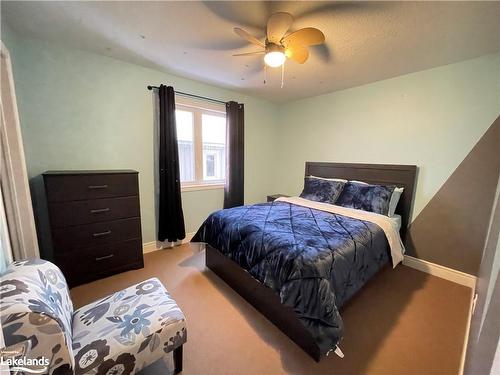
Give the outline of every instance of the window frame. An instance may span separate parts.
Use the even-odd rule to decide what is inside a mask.
[[[194,171],[195,181],[181,182],[181,191],[191,191],[217,189],[224,189],[227,176],[222,180],[203,181],[203,150],[202,127],[202,114],[220,117],[226,119],[226,112],[224,104],[217,104],[191,98],[182,97],[176,97],[176,110],[193,112],[193,127]],[[227,133],[227,125],[226,130]]]

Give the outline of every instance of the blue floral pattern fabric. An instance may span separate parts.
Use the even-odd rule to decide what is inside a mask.
[[[11,263],[0,279],[0,315],[5,343],[7,348],[18,349],[28,358],[36,358],[44,356],[50,359],[51,373],[69,374],[73,364],[73,353],[71,349],[73,308],[65,278],[59,269],[49,262],[39,259],[33,259]]]
[[[153,363],[186,342],[187,338],[186,322],[183,313],[158,279],[150,279],[104,298],[74,311],[65,279],[60,270],[50,262],[38,259],[13,263],[0,278],[0,317],[7,350],[22,348],[22,354],[29,358],[50,358],[49,375],[84,374],[132,374]]]
[[[314,201],[332,204],[334,204],[341,193],[345,184],[344,182],[340,181],[323,179],[312,177],[305,177],[304,182],[304,188],[300,196],[302,198]]]
[[[390,258],[387,238],[381,228],[374,223],[284,202],[276,201],[271,203],[258,204],[221,210],[210,215],[197,232],[191,241],[207,243],[238,264],[256,279],[274,291],[279,296],[282,303],[293,308],[299,319],[309,331],[323,354],[334,348],[343,336],[343,323],[338,309],[365,284]]]
[[[75,311],[73,321],[73,350],[75,354],[75,374],[115,374],[110,370],[114,368],[126,369],[119,374],[127,374],[134,373],[161,358],[186,342],[187,338],[186,322],[183,313],[158,279],[152,278],[83,307]]]
[[[335,204],[340,206],[362,210],[384,215],[388,215],[390,199],[395,188],[394,186],[373,185],[349,181],[345,186],[338,199]]]

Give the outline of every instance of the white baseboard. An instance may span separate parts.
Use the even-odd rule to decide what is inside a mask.
[[[463,345],[461,358],[459,370],[459,375],[463,375],[464,371],[466,355],[468,346],[471,325],[472,321],[472,317],[474,313],[477,294],[475,293],[475,289],[471,289],[471,293],[470,304],[468,313],[467,324],[465,333],[464,338],[464,345]]]
[[[163,248],[165,248],[172,247],[170,243],[155,241],[151,241],[153,242],[143,243],[143,253],[148,253],[159,250]],[[186,237],[182,240],[181,240],[179,244],[183,244],[188,243],[192,239],[196,232],[189,232],[191,233],[186,233]]]
[[[404,257],[403,264],[407,266],[432,275],[438,277],[463,285],[474,289],[476,284],[477,278],[475,276],[456,270],[420,259],[411,256],[405,255]]]
[[[151,241],[153,242],[143,243],[143,253],[149,253],[155,251],[160,249],[158,248],[157,247],[157,242],[155,241]]]
[[[432,275],[438,277],[466,286],[471,288],[470,295],[470,302],[467,321],[467,325],[464,337],[464,341],[461,358],[459,371],[459,375],[462,375],[464,371],[465,360],[468,343],[471,322],[474,309],[474,304],[475,286],[477,281],[477,277],[466,273],[433,263],[420,259],[406,255],[404,257],[403,264],[407,266]]]

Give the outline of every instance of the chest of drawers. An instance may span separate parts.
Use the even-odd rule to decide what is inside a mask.
[[[49,215],[53,260],[61,269],[71,287],[120,272],[143,267],[143,260],[138,182],[138,172],[131,170],[111,170],[109,171],[47,171],[43,175]]]

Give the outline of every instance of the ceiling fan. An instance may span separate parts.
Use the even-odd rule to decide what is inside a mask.
[[[283,67],[287,58],[295,61],[301,64],[305,63],[309,56],[308,46],[316,45],[324,43],[325,37],[321,31],[312,27],[303,28],[287,34],[294,20],[291,14],[284,12],[278,12],[271,15],[267,23],[266,42],[261,41],[254,36],[239,27],[234,27],[234,32],[242,38],[253,44],[263,48],[263,50],[245,53],[236,54],[232,56],[241,56],[264,55],[264,61],[267,66],[274,67]]]

